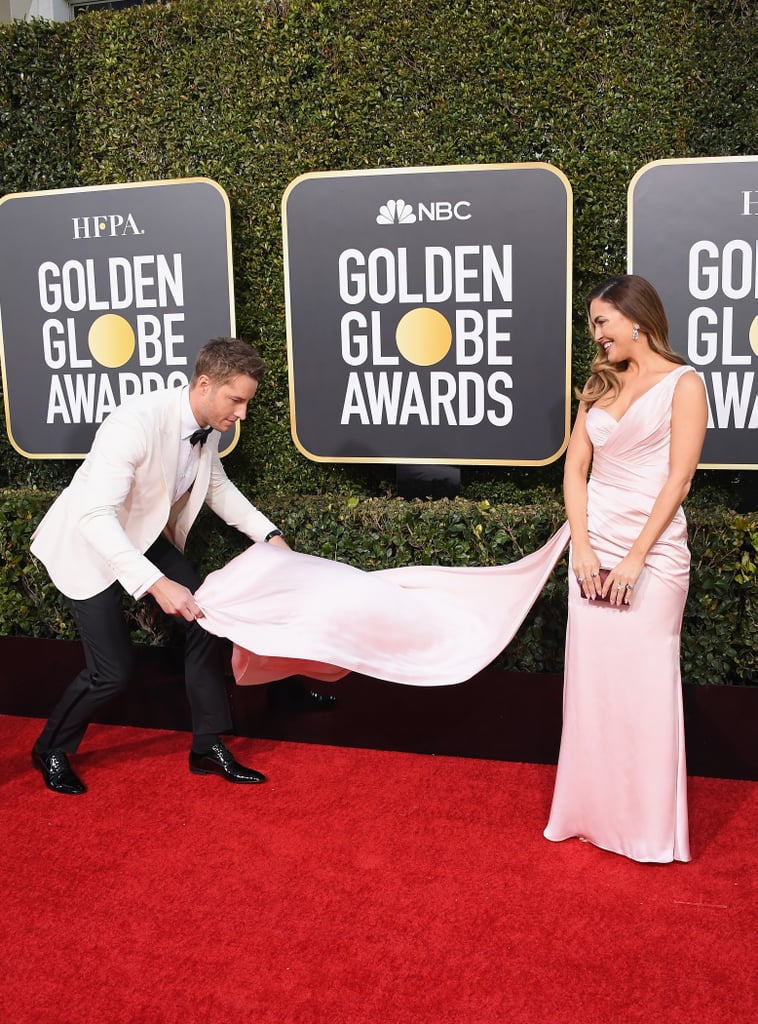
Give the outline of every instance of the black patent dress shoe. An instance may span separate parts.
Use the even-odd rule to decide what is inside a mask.
[[[199,754],[191,751],[189,755],[189,771],[194,774],[211,774],[220,776],[230,782],[240,784],[251,784],[262,783],[266,781],[266,777],[258,771],[244,766],[237,762],[225,745],[219,741],[206,754]]]
[[[300,679],[294,678],[272,682],[268,684],[266,697],[268,706],[271,710],[298,712],[330,711],[337,705],[337,697],[330,694],[323,694],[308,688]]]
[[[86,792],[86,787],[72,770],[65,752],[57,749],[41,754],[35,747],[32,751],[32,763],[41,773],[46,786],[52,791],[68,795],[80,795]]]

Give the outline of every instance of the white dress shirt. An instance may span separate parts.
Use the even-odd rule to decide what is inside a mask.
[[[197,444],[193,446],[189,440],[192,434],[200,427],[192,411],[189,399],[189,386],[187,385],[182,389],[181,406],[180,444],[178,454],[177,471],[174,489],[171,499],[172,505],[190,489],[196,477],[200,456],[201,446]],[[133,594],[134,599],[140,599],[154,584],[163,574],[157,569]]]

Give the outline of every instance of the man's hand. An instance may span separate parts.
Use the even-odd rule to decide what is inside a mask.
[[[189,622],[204,616],[190,589],[162,575],[148,591],[156,600],[166,614],[182,617]]]

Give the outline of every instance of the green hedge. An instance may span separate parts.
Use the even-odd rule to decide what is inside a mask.
[[[19,23],[0,29],[0,192],[205,175],[221,183],[232,204],[237,332],[258,345],[272,368],[256,407],[255,430],[245,432],[234,465],[235,476],[264,499],[284,481],[300,493],[382,494],[394,487],[393,467],[331,466],[309,462],[294,449],[289,433],[280,201],[289,181],[312,170],[545,160],[565,171],[574,192],[575,383],[585,379],[591,353],[580,298],[602,276],[625,269],[627,185],[635,172],[651,159],[753,153],[758,92],[754,70],[758,25],[755,5],[741,0],[455,0],[365,0],[356,5],[330,0],[175,0],[118,12],[91,13],[66,24]],[[0,442],[0,485],[59,486],[74,469],[68,462],[29,462],[12,451],[4,435]],[[532,469],[464,470],[463,494],[470,483],[560,486],[560,465]]]
[[[542,545],[564,519],[560,502],[518,507],[459,499],[427,502],[387,498],[310,497],[280,497],[267,503],[265,511],[281,525],[294,547],[304,552],[348,562],[369,570],[412,564],[486,566],[514,560]],[[688,503],[693,572],[683,631],[682,658],[684,680],[689,682],[758,684],[758,655],[755,642],[758,626],[758,515],[738,515],[711,499]],[[28,553],[29,536],[54,495],[36,490],[0,490],[0,539],[5,567],[0,588],[0,634],[68,638],[76,636],[67,603],[48,580],[45,570]],[[561,672],[566,616],[567,562],[562,559],[516,637],[496,663],[498,667],[527,672]],[[205,575],[244,549],[247,541],[206,510],[191,534],[188,552]],[[130,603],[128,612],[134,640],[145,643],[172,644],[171,622],[146,602]]]
[[[259,347],[271,367],[240,443],[226,461],[230,474],[259,504],[284,523],[302,550],[335,555],[374,569],[397,560],[487,564],[535,547],[560,519],[560,464],[537,468],[463,468],[462,501],[419,504],[395,500],[394,467],[315,464],[303,458],[290,441],[280,204],[287,183],[308,170],[548,160],[568,175],[574,193],[574,382],[584,381],[590,357],[581,296],[604,275],[625,269],[627,185],[645,163],[661,158],[751,154],[755,149],[757,10],[748,0],[388,0],[346,4],[337,0],[175,0],[118,12],[90,13],[64,25],[34,21],[0,27],[0,193],[205,175],[218,181],[231,199],[237,331]],[[685,629],[685,676],[692,681],[755,681],[754,520],[727,510],[745,502],[756,475],[710,471],[696,482],[703,496],[690,505],[695,573]],[[68,611],[27,553],[30,525],[76,467],[72,461],[26,460],[12,449],[4,431],[0,435],[0,486],[21,491],[3,494],[0,633],[71,636]],[[560,668],[565,610],[562,576],[557,572],[506,656],[509,665],[531,670]],[[237,541],[203,520],[199,553],[221,565]],[[152,643],[168,639],[143,606],[132,610],[135,636]],[[709,503],[704,485],[718,496]]]

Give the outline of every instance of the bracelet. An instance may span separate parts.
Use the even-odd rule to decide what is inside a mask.
[[[279,536],[284,536],[281,530],[277,528],[268,533],[264,539],[264,542],[267,543],[273,538]]]

